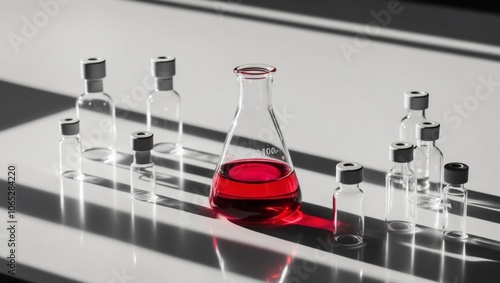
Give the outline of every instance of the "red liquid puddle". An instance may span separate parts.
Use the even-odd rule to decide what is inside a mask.
[[[243,159],[223,164],[219,171],[215,173],[212,185],[210,199],[210,203],[213,209],[218,213],[233,221],[252,222],[260,222],[264,223],[278,220],[294,212],[300,207],[301,201],[301,196],[298,181],[294,171],[284,162],[266,159]]]
[[[302,218],[294,223],[291,224],[297,225],[320,229],[328,231],[333,232],[333,222],[330,220],[315,216],[304,214],[303,214]]]

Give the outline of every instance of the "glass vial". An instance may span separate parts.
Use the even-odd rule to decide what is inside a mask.
[[[81,144],[79,137],[79,120],[75,118],[64,118],[59,121],[60,128],[60,132],[62,137],[59,143],[60,167],[60,174],[66,178],[75,179],[79,179],[83,176],[82,173]]]
[[[394,162],[393,168],[386,174],[386,208],[385,219],[387,227],[390,231],[405,232],[412,232],[416,223],[416,204],[414,200],[416,191],[416,179],[414,173],[410,168],[409,164],[413,159],[414,148],[412,144],[407,142],[400,141],[391,144],[389,148],[389,154],[390,160]]]
[[[415,132],[416,130],[416,124],[421,121],[426,121],[425,112],[428,107],[429,95],[426,91],[409,91],[404,93],[404,108],[408,110],[407,114],[401,121],[399,129],[399,140],[411,143],[415,146],[416,144]]]
[[[412,165],[417,179],[417,192],[416,196],[417,206],[419,207],[431,209],[438,209],[441,203],[442,195],[442,177],[443,155],[440,149],[436,147],[436,142],[439,138],[440,124],[436,122],[429,121],[417,122],[416,131],[417,146],[415,150],[414,160]]]
[[[153,133],[145,131],[139,131],[131,134],[131,147],[134,152],[134,160],[130,167],[131,189],[132,196],[136,199],[141,201],[154,202],[156,198],[155,190],[156,178],[155,164],[151,160],[151,151],[153,148]]]
[[[444,182],[448,184],[444,187],[443,210],[444,215],[443,224],[443,232],[445,236],[457,239],[463,239],[467,238],[466,229],[467,206],[468,198],[468,192],[464,185],[468,180],[469,168],[466,164],[455,162],[449,163],[444,166]]]
[[[175,57],[169,56],[162,56],[151,58],[151,72],[153,77],[155,77],[155,89],[149,96],[147,102],[147,127],[148,131],[155,133],[155,139],[157,142],[154,147],[154,151],[162,153],[173,153],[181,149],[182,126],[182,122],[180,114],[180,105],[181,101],[180,96],[173,88],[173,77],[176,73],[175,62]]]
[[[100,58],[89,58],[81,61],[82,77],[85,81],[85,92],[77,99],[76,104],[77,116],[81,122],[81,131],[83,155],[85,158],[102,161],[113,157],[114,153],[114,146],[116,130],[115,127],[115,108],[112,100],[110,96],[103,92],[103,79],[106,75],[105,60]]]
[[[340,186],[335,190],[333,198],[334,237],[337,243],[343,246],[355,246],[363,243],[364,229],[364,197],[363,192],[359,186],[363,179],[363,166],[352,162],[343,162],[336,165],[336,179]]]
[[[239,97],[237,110],[224,144],[222,154],[214,173],[209,199],[211,207],[217,212],[229,219],[235,221],[270,223],[278,221],[296,211],[301,206],[301,192],[291,159],[271,104],[271,96],[273,77],[277,69],[268,65],[251,64],[239,66],[234,69],[239,85]]]

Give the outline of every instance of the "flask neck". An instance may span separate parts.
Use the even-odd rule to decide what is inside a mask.
[[[145,164],[149,164],[151,161],[151,151],[135,151],[134,158],[134,163],[143,165]]]
[[[155,78],[155,86],[158,91],[166,91],[173,90],[173,79],[172,77],[168,78],[157,78],[159,77]]]
[[[239,103],[238,105],[240,109],[265,110],[271,106],[272,79],[272,75],[264,78],[247,78],[243,76],[239,76],[238,79],[240,88],[239,99]]]
[[[103,92],[103,81],[101,80],[85,80],[85,89],[86,93],[98,93]]]

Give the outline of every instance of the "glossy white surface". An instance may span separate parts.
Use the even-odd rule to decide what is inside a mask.
[[[0,43],[2,63],[10,67],[0,72],[2,79],[75,97],[84,91],[78,63],[83,58],[96,55],[107,59],[107,77],[104,82],[104,88],[122,108],[145,112],[146,89],[154,84],[149,72],[149,58],[164,53],[175,55],[178,61],[174,87],[183,98],[183,121],[226,132],[236,107],[237,91],[232,68],[243,63],[258,62],[272,64],[278,68],[274,86],[274,106],[276,111],[284,114],[283,129],[289,148],[338,160],[353,160],[384,172],[388,166],[386,147],[398,138],[397,127],[403,115],[403,92],[415,89],[428,91],[431,96],[427,117],[442,123],[442,139],[439,145],[445,156],[445,162],[463,161],[472,167],[470,187],[483,192],[498,195],[492,176],[496,174],[494,163],[499,155],[500,124],[491,122],[500,120],[499,106],[500,74],[499,62],[372,41],[347,60],[341,48],[343,44],[354,44],[354,37],[326,33],[232,17],[229,12],[249,13],[296,22],[308,20],[314,26],[339,26],[343,29],[362,29],[364,25],[341,23],[247,7],[243,5],[190,0],[189,3],[207,8],[207,12],[129,1],[110,0],[106,1],[70,1],[59,5],[59,11],[25,43],[14,45],[7,38]],[[35,1],[9,1],[2,4],[2,34],[22,34],[23,18],[30,19],[43,8]],[[484,50],[491,54],[500,53],[499,48],[492,46],[471,47],[468,43],[431,37],[413,36],[421,42],[468,50]],[[476,90],[484,80],[493,82],[479,90],[485,99],[474,99]],[[129,137],[126,131],[118,131],[118,139]],[[466,114],[457,114],[461,104]],[[395,16],[404,17],[404,11]],[[385,32],[392,32],[389,25]]]
[[[131,1],[74,1],[60,5],[60,10],[16,53],[9,40],[0,41],[1,61],[0,79],[76,98],[83,90],[79,64],[81,58],[96,55],[107,59],[108,69],[104,87],[122,109],[145,113],[145,90],[150,88],[149,57],[159,55],[175,55],[178,61],[174,87],[182,97],[183,120],[188,124],[222,132],[227,131],[236,107],[237,87],[231,68],[242,63],[259,62],[277,65],[274,93],[274,110],[282,114],[280,121],[289,150],[338,161],[353,160],[381,174],[389,169],[388,145],[396,139],[399,119],[403,117],[403,92],[414,88],[431,92],[431,106],[427,116],[441,122],[445,139],[440,145],[447,161],[463,161],[471,166],[469,189],[498,196],[496,160],[500,157],[500,134],[499,87],[495,84],[490,95],[457,126],[444,115],[456,105],[468,101],[483,77],[500,82],[499,62],[372,41],[348,63],[339,47],[344,42],[352,42],[352,37],[301,29],[228,16],[223,13],[210,13]],[[500,252],[500,223],[469,216],[466,230],[472,235],[465,244],[443,242],[437,231],[422,229],[414,236],[387,235],[380,224],[384,217],[384,187],[368,182],[362,184],[366,199],[366,216],[370,217],[366,247],[356,250],[331,249],[328,244],[328,231],[306,227],[246,228],[214,216],[210,211],[206,194],[222,143],[206,137],[187,134],[183,136],[184,145],[190,149],[184,156],[160,159],[170,166],[159,166],[158,192],[166,198],[154,205],[132,200],[129,193],[129,134],[146,128],[145,124],[123,119],[117,119],[117,148],[121,155],[117,166],[85,160],[82,168],[88,177],[85,181],[61,180],[57,174],[59,136],[57,122],[62,117],[75,115],[74,108],[0,131],[0,168],[17,163],[19,191],[18,276],[36,282],[49,282],[26,268],[35,268],[49,274],[84,282],[332,282],[425,282],[429,281],[458,282],[465,278],[498,275]],[[329,213],[333,191],[337,185],[334,177],[296,165],[305,204],[318,205],[308,211]],[[4,1],[0,6],[1,34],[21,33],[24,17],[30,18],[41,9],[36,1]],[[355,28],[354,24],[339,23],[268,11],[263,16]],[[6,231],[0,233],[0,259],[7,256]],[[258,13],[258,9],[237,5],[231,11]],[[181,172],[171,167],[170,159],[181,160],[185,170]],[[422,219],[432,222],[436,214],[419,210]],[[489,202],[475,200],[470,207],[492,206]],[[476,48],[499,52],[497,47],[472,45]],[[0,107],[20,107],[3,100]],[[494,206],[485,211],[498,215],[499,208]],[[463,43],[440,39],[450,46]],[[0,180],[5,180],[6,169],[0,169]],[[208,1],[188,1],[206,7]],[[6,215],[5,205],[0,207],[0,215]],[[181,177],[183,181],[178,184],[172,176]]]
[[[265,278],[260,276],[276,276],[275,271],[292,283],[295,277],[301,282],[307,282],[309,277],[302,264],[314,274],[319,266],[330,269],[332,278],[346,278],[345,272],[359,275],[361,280],[370,278],[384,281],[425,282],[424,278],[411,276],[413,266],[417,266],[414,253],[394,252],[377,246],[380,239],[371,239],[365,248],[375,249],[389,263],[395,260],[403,262],[403,272],[355,260],[369,261],[361,250],[354,250],[355,258],[325,251],[325,241],[318,233],[317,244],[312,246],[264,234],[241,227],[220,218],[211,218],[197,210],[175,208],[174,201],[190,204],[209,209],[207,198],[196,191],[190,193],[191,188],[178,189],[160,182],[156,184],[163,196],[172,198],[163,204],[154,205],[132,200],[128,191],[128,169],[117,165],[115,174],[118,185],[113,189],[113,182],[99,183],[98,178],[113,179],[113,166],[86,160],[83,167],[87,175],[93,174],[95,179],[82,182],[65,179],[61,181],[50,165],[57,162],[58,117],[71,115],[73,108],[2,132],[3,144],[8,147],[25,148],[23,156],[14,151],[5,152],[2,168],[6,167],[5,161],[15,161],[18,165],[18,184],[23,187],[35,188],[29,191],[43,197],[38,204],[20,190],[18,201],[20,210],[27,209],[27,214],[19,213],[18,258],[22,263],[51,273],[85,282],[112,282],[113,278],[126,277],[132,282],[159,282],[165,279],[198,282],[280,282],[277,278]],[[335,182],[333,177],[299,169],[298,171],[305,202],[314,203],[329,208]],[[383,220],[384,188],[366,183],[362,186],[366,195],[366,216]],[[468,233],[500,241],[499,225],[469,217]],[[425,245],[441,242],[440,238],[427,239],[424,245],[412,243],[410,236],[408,246],[413,250],[422,250],[436,253],[434,257],[441,256],[440,250],[434,251]],[[261,267],[254,254],[248,257],[240,253],[249,251],[262,248],[262,254],[272,266]],[[185,179],[210,185],[210,178],[185,173]],[[122,153],[131,154],[128,143],[120,140],[117,148]],[[184,157],[184,166],[204,163]],[[301,267],[293,272],[284,270],[287,263]],[[123,124],[132,129],[138,125],[121,119]],[[475,256],[470,258],[466,255],[469,261],[483,261],[487,259]],[[35,147],[29,137],[34,134],[39,137]],[[159,169],[166,174],[178,173],[167,168]],[[19,276],[30,279],[29,274],[23,274],[21,264]],[[6,258],[6,249],[2,247],[0,256]],[[213,164],[205,163],[205,167],[210,168]],[[35,205],[41,209],[26,208]],[[30,215],[35,211],[43,215]],[[16,140],[7,137],[24,137]],[[201,148],[205,145],[199,138]],[[459,256],[451,253],[451,258]]]

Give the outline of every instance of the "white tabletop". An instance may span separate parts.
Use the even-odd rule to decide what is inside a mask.
[[[374,40],[348,61],[338,46],[355,40],[349,33],[334,33],[329,30],[355,30],[364,25],[317,18],[221,1],[149,1],[53,1],[59,8],[37,32],[16,50],[9,39],[0,42],[1,82],[0,172],[1,186],[6,187],[8,164],[16,165],[17,205],[16,219],[17,265],[16,277],[34,282],[429,282],[465,282],[475,278],[482,282],[495,282],[499,275],[500,245],[499,197],[496,176],[500,127],[498,86],[493,83],[490,97],[481,100],[456,123],[455,105],[471,104],[477,87],[485,80],[500,81],[497,47],[478,43],[432,37],[385,29],[382,35],[489,54],[487,58]],[[208,204],[208,191],[224,137],[236,109],[237,87],[231,69],[237,65],[252,61],[277,65],[273,102],[298,175],[303,196],[303,220],[291,225],[275,227],[245,227],[232,223],[213,213]],[[404,114],[402,93],[412,88],[431,92],[431,105],[427,116],[441,122],[443,131],[441,146],[447,161],[463,161],[471,166],[469,215],[467,219],[468,240],[462,242],[444,241],[439,230],[421,225],[414,235],[388,234],[383,223],[385,194],[383,176],[389,168],[388,145],[397,139],[397,125]],[[129,168],[132,153],[129,147],[129,134],[145,128],[145,94],[150,89],[149,58],[158,55],[176,55],[178,70],[174,86],[181,93],[185,133],[183,137],[184,151],[176,156],[154,155],[160,177],[156,185],[161,198],[155,205],[134,200],[130,197]],[[107,58],[108,75],[103,84],[122,111],[117,120],[117,142],[118,158],[114,164],[85,160],[83,166],[86,178],[80,182],[58,176],[58,119],[75,115],[74,101],[83,90],[78,60],[90,56]],[[357,249],[344,249],[331,246],[331,197],[337,184],[334,177],[334,164],[345,160],[357,161],[365,166],[366,224],[366,245]],[[1,4],[2,34],[23,34],[24,17],[30,22],[42,8],[37,2],[10,1]],[[7,263],[9,230],[0,231],[0,262]],[[438,215],[419,209],[419,224],[427,224]],[[8,225],[6,195],[0,202],[0,220]],[[303,24],[297,26],[281,24],[277,20]],[[3,263],[2,276],[8,270]]]

